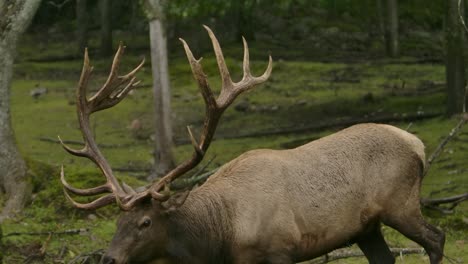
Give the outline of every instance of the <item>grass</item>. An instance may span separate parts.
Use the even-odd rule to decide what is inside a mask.
[[[350,64],[279,60],[275,62],[272,76],[269,82],[243,96],[225,113],[217,132],[218,138],[207,153],[207,158],[216,157],[208,169],[219,166],[250,149],[263,148],[281,149],[335,132],[339,128],[286,135],[222,139],[241,134],[285,128],[303,127],[338,120],[384,115],[407,115],[419,112],[443,113],[445,106],[445,95],[442,90],[432,88],[445,79],[443,65],[400,64],[386,61],[363,62]],[[103,208],[95,212],[86,212],[72,208],[63,195],[58,177],[60,165],[64,164],[68,181],[77,186],[94,186],[104,180],[91,162],[70,156],[57,144],[42,139],[55,139],[58,134],[65,140],[81,140],[75,115],[74,90],[81,68],[81,60],[53,62],[33,62],[29,60],[20,60],[15,69],[16,76],[12,90],[12,119],[17,141],[23,156],[27,159],[34,191],[31,203],[17,217],[2,224],[4,234],[19,232],[55,231],[85,228],[89,229],[77,235],[53,235],[48,242],[46,264],[62,260],[69,261],[84,253],[106,248],[115,229],[114,223],[118,210],[114,207]],[[98,142],[116,147],[101,149],[113,167],[152,167],[153,142],[150,136],[153,130],[153,113],[150,70],[148,65],[141,71],[142,87],[114,109],[98,113],[92,120],[92,127]],[[465,127],[456,139],[449,143],[424,180],[422,188],[422,196],[441,197],[466,191],[468,184],[468,171],[465,164],[468,151],[468,127]],[[203,103],[181,50],[170,61],[174,131],[176,139],[187,139],[185,127],[188,123],[199,128],[203,119]],[[466,203],[457,207],[454,214],[444,216],[432,211],[424,211],[426,219],[447,231],[446,255],[460,263],[468,263],[467,241],[468,233],[468,207]],[[413,123],[408,130],[423,139],[429,155],[458,120],[439,117]],[[22,236],[4,237],[7,250],[5,263],[17,263],[34,253],[48,240],[46,236]],[[95,91],[105,80],[109,59],[92,59],[96,69],[90,89]],[[386,226],[383,231],[390,245],[396,247],[413,247],[418,246]],[[217,67],[212,54],[204,54],[203,64],[212,87],[218,87]],[[227,60],[234,80],[240,79],[241,70],[240,49],[227,47],[233,57]],[[266,66],[267,55],[259,51],[253,42],[252,72],[260,75]],[[144,173],[115,173],[119,178],[135,186],[143,183]],[[178,161],[184,160],[192,151],[191,145],[183,144],[175,147],[174,151]],[[427,256],[416,255],[399,258],[398,263],[416,263],[427,262]],[[141,119],[144,128],[136,138],[128,128],[133,119]],[[48,89],[48,94],[34,100],[29,93],[37,84]],[[124,68],[129,69],[140,60],[142,56],[132,53],[124,59]],[[233,109],[241,100],[248,103],[244,112]],[[36,61],[38,55],[23,47],[22,57],[32,56]],[[367,263],[363,258],[340,261],[336,263]],[[408,122],[393,124],[406,129]],[[61,55],[57,51],[48,56]]]

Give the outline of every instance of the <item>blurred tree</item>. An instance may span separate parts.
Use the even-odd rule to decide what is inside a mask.
[[[4,252],[3,245],[3,239],[2,241],[3,236],[1,224],[0,222],[0,263],[3,263],[3,253],[1,252]]]
[[[16,145],[11,123],[10,108],[10,90],[13,73],[14,56],[16,52],[17,41],[29,25],[39,6],[41,0],[0,0],[0,102],[0,192],[6,193],[8,199],[0,216],[0,220],[6,217],[12,216],[16,212],[23,208],[29,194],[26,176],[27,170],[26,165]]]
[[[108,0],[100,0],[101,25],[101,45],[100,52],[102,56],[108,56],[112,54],[112,17],[111,15],[112,1]]]
[[[159,177],[165,174],[175,167],[173,152],[173,143],[171,121],[170,92],[167,46],[167,38],[164,25],[165,21],[165,0],[143,0],[144,10],[149,21],[151,52],[151,62],[153,78],[153,91],[155,110],[155,135],[154,166],[153,171],[149,177],[151,179]]]
[[[242,38],[242,36],[250,40],[255,40],[255,18],[254,13],[257,1],[255,0],[231,0],[231,9],[233,16],[235,39],[240,41]]]
[[[385,23],[386,24],[385,29],[385,39],[387,55],[391,57],[399,57],[399,43],[398,20],[398,0],[386,0]]]
[[[78,46],[78,54],[82,54],[84,51],[88,44],[88,26],[87,5],[87,0],[76,0],[76,30]]]
[[[376,0],[377,19],[379,28],[379,32],[383,38],[384,40],[385,38],[385,23],[383,6],[382,1],[384,0]]]
[[[466,83],[465,72],[465,64],[464,62],[465,58],[464,49],[465,43],[464,30],[461,24],[458,7],[459,0],[449,0],[447,3],[447,13],[445,35],[446,33],[446,70],[447,94],[447,114],[451,115],[462,112],[465,104],[465,87]],[[460,11],[463,16],[464,11],[463,1],[461,1],[462,6]]]
[[[3,248],[3,239],[2,241],[3,236],[1,222],[0,224],[0,263],[3,263],[3,254],[2,252],[6,251]]]

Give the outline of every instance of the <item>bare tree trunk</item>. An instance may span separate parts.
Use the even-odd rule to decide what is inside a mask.
[[[17,40],[26,29],[34,16],[40,3],[40,0],[23,0],[11,1],[6,4],[4,0],[0,0],[0,17],[0,118],[0,191],[6,194],[8,199],[0,216],[0,223],[3,218],[11,216],[22,209],[29,195],[28,186],[26,175],[27,170],[26,165],[18,150],[16,145],[11,123],[10,110],[10,90],[13,71],[14,55],[16,51]]]
[[[5,252],[5,249],[3,247],[3,236],[1,224],[0,222],[0,264],[3,263],[3,253],[1,252]],[[1,9],[1,5],[0,7]]]
[[[153,179],[162,176],[170,170],[174,168],[173,143],[171,120],[170,95],[170,89],[168,65],[167,42],[163,21],[164,21],[163,5],[160,0],[150,0],[146,2],[146,10],[150,28],[151,55],[151,59],[153,78],[153,87],[155,111],[155,125],[156,123],[155,138],[156,144],[154,154],[154,169],[152,175],[148,178]]]
[[[132,1],[131,4],[131,9],[130,28],[132,29],[131,34],[136,35],[137,35],[141,19],[139,16],[139,7],[140,9],[139,2],[137,1]]]
[[[387,55],[391,57],[399,57],[399,44],[398,21],[398,5],[397,0],[386,0],[386,14],[385,21],[386,19],[385,35],[385,39]]]
[[[380,38],[383,39],[385,39],[385,23],[383,7],[382,0],[376,0],[377,18],[378,23],[379,27]]]
[[[83,54],[85,48],[87,47],[88,43],[88,31],[87,26],[88,28],[87,6],[87,0],[77,0],[76,3],[76,21],[77,25],[76,26],[77,30],[76,32],[77,36],[78,48],[78,54]]]
[[[463,112],[465,101],[465,87],[466,81],[465,77],[464,50],[464,41],[465,43],[463,28],[461,25],[458,10],[458,0],[449,0],[447,4],[446,35],[446,70],[447,92],[447,114],[450,115]],[[461,11],[463,15],[464,9],[462,4]]]
[[[232,0],[231,6],[232,8],[231,12],[233,13],[234,31],[235,35],[234,36],[236,41],[241,41],[243,36],[249,40],[255,40],[255,23],[253,13],[256,5],[256,1],[242,0]]]
[[[111,6],[112,2],[109,0],[100,0],[101,23],[101,45],[100,52],[102,56],[108,56],[112,54],[112,27]]]

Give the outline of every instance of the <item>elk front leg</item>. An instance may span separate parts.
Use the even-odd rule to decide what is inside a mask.
[[[363,252],[368,260],[370,264],[395,264],[395,259],[387,245],[383,237],[381,232],[380,225],[376,225],[370,232],[364,235],[358,239],[357,243],[359,247]]]
[[[285,255],[276,255],[278,254],[267,257],[266,261],[259,262],[262,264],[292,264],[294,263],[292,259],[289,256]]]

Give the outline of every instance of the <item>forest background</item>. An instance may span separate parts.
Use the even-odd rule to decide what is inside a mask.
[[[14,150],[0,155],[3,163],[10,157],[25,171],[12,173],[7,165],[0,166],[0,206],[2,210],[0,256],[4,263],[96,263],[115,231],[116,206],[90,212],[74,209],[63,194],[59,179],[60,166],[64,165],[70,182],[77,186],[93,186],[103,180],[93,163],[70,156],[60,146],[57,135],[71,144],[80,145],[81,139],[75,114],[74,92],[80,75],[84,47],[88,48],[95,71],[91,86],[95,91],[105,81],[114,51],[121,41],[127,46],[122,70],[133,68],[144,56],[148,61],[139,76],[143,83],[122,104],[93,118],[93,130],[102,150],[119,178],[133,186],[140,186],[150,178],[157,177],[191,154],[192,148],[186,132],[186,124],[200,129],[203,119],[203,102],[191,74],[179,37],[185,38],[198,58],[203,55],[205,70],[212,84],[220,83],[211,44],[201,25],[211,26],[220,41],[234,80],[241,78],[242,36],[249,42],[253,71],[257,75],[265,66],[269,53],[274,59],[273,73],[268,82],[238,100],[222,119],[212,146],[202,166],[179,183],[200,184],[218,167],[248,150],[258,148],[292,148],[356,123],[369,122],[390,123],[415,134],[423,140],[431,166],[423,182],[422,193],[425,217],[447,233],[446,253],[449,263],[468,263],[468,207],[465,202],[468,184],[468,128],[463,126],[465,122],[466,53],[468,45],[460,18],[466,14],[463,1],[423,0],[322,0],[318,1],[296,0],[208,0],[134,1],[115,0],[0,1],[0,59],[14,58],[12,81],[9,85],[0,77],[0,112],[10,114],[11,121],[3,122],[0,114],[0,145]],[[13,47],[4,48],[12,20],[7,19],[16,5],[38,3]],[[167,43],[164,55],[168,58],[168,86],[161,92],[162,85],[153,78],[164,65],[151,65],[155,43]],[[386,226],[383,232],[392,248],[420,248],[415,244]],[[416,252],[398,257],[399,263],[420,263],[428,259],[426,255]],[[363,257],[345,258],[338,263],[366,263]],[[429,202],[447,198],[459,197],[442,204]],[[13,190],[22,194],[20,198],[12,199]],[[154,31],[158,24],[162,26],[162,32]],[[158,110],[157,104],[164,105],[162,112]],[[154,98],[159,93],[166,95]]]

